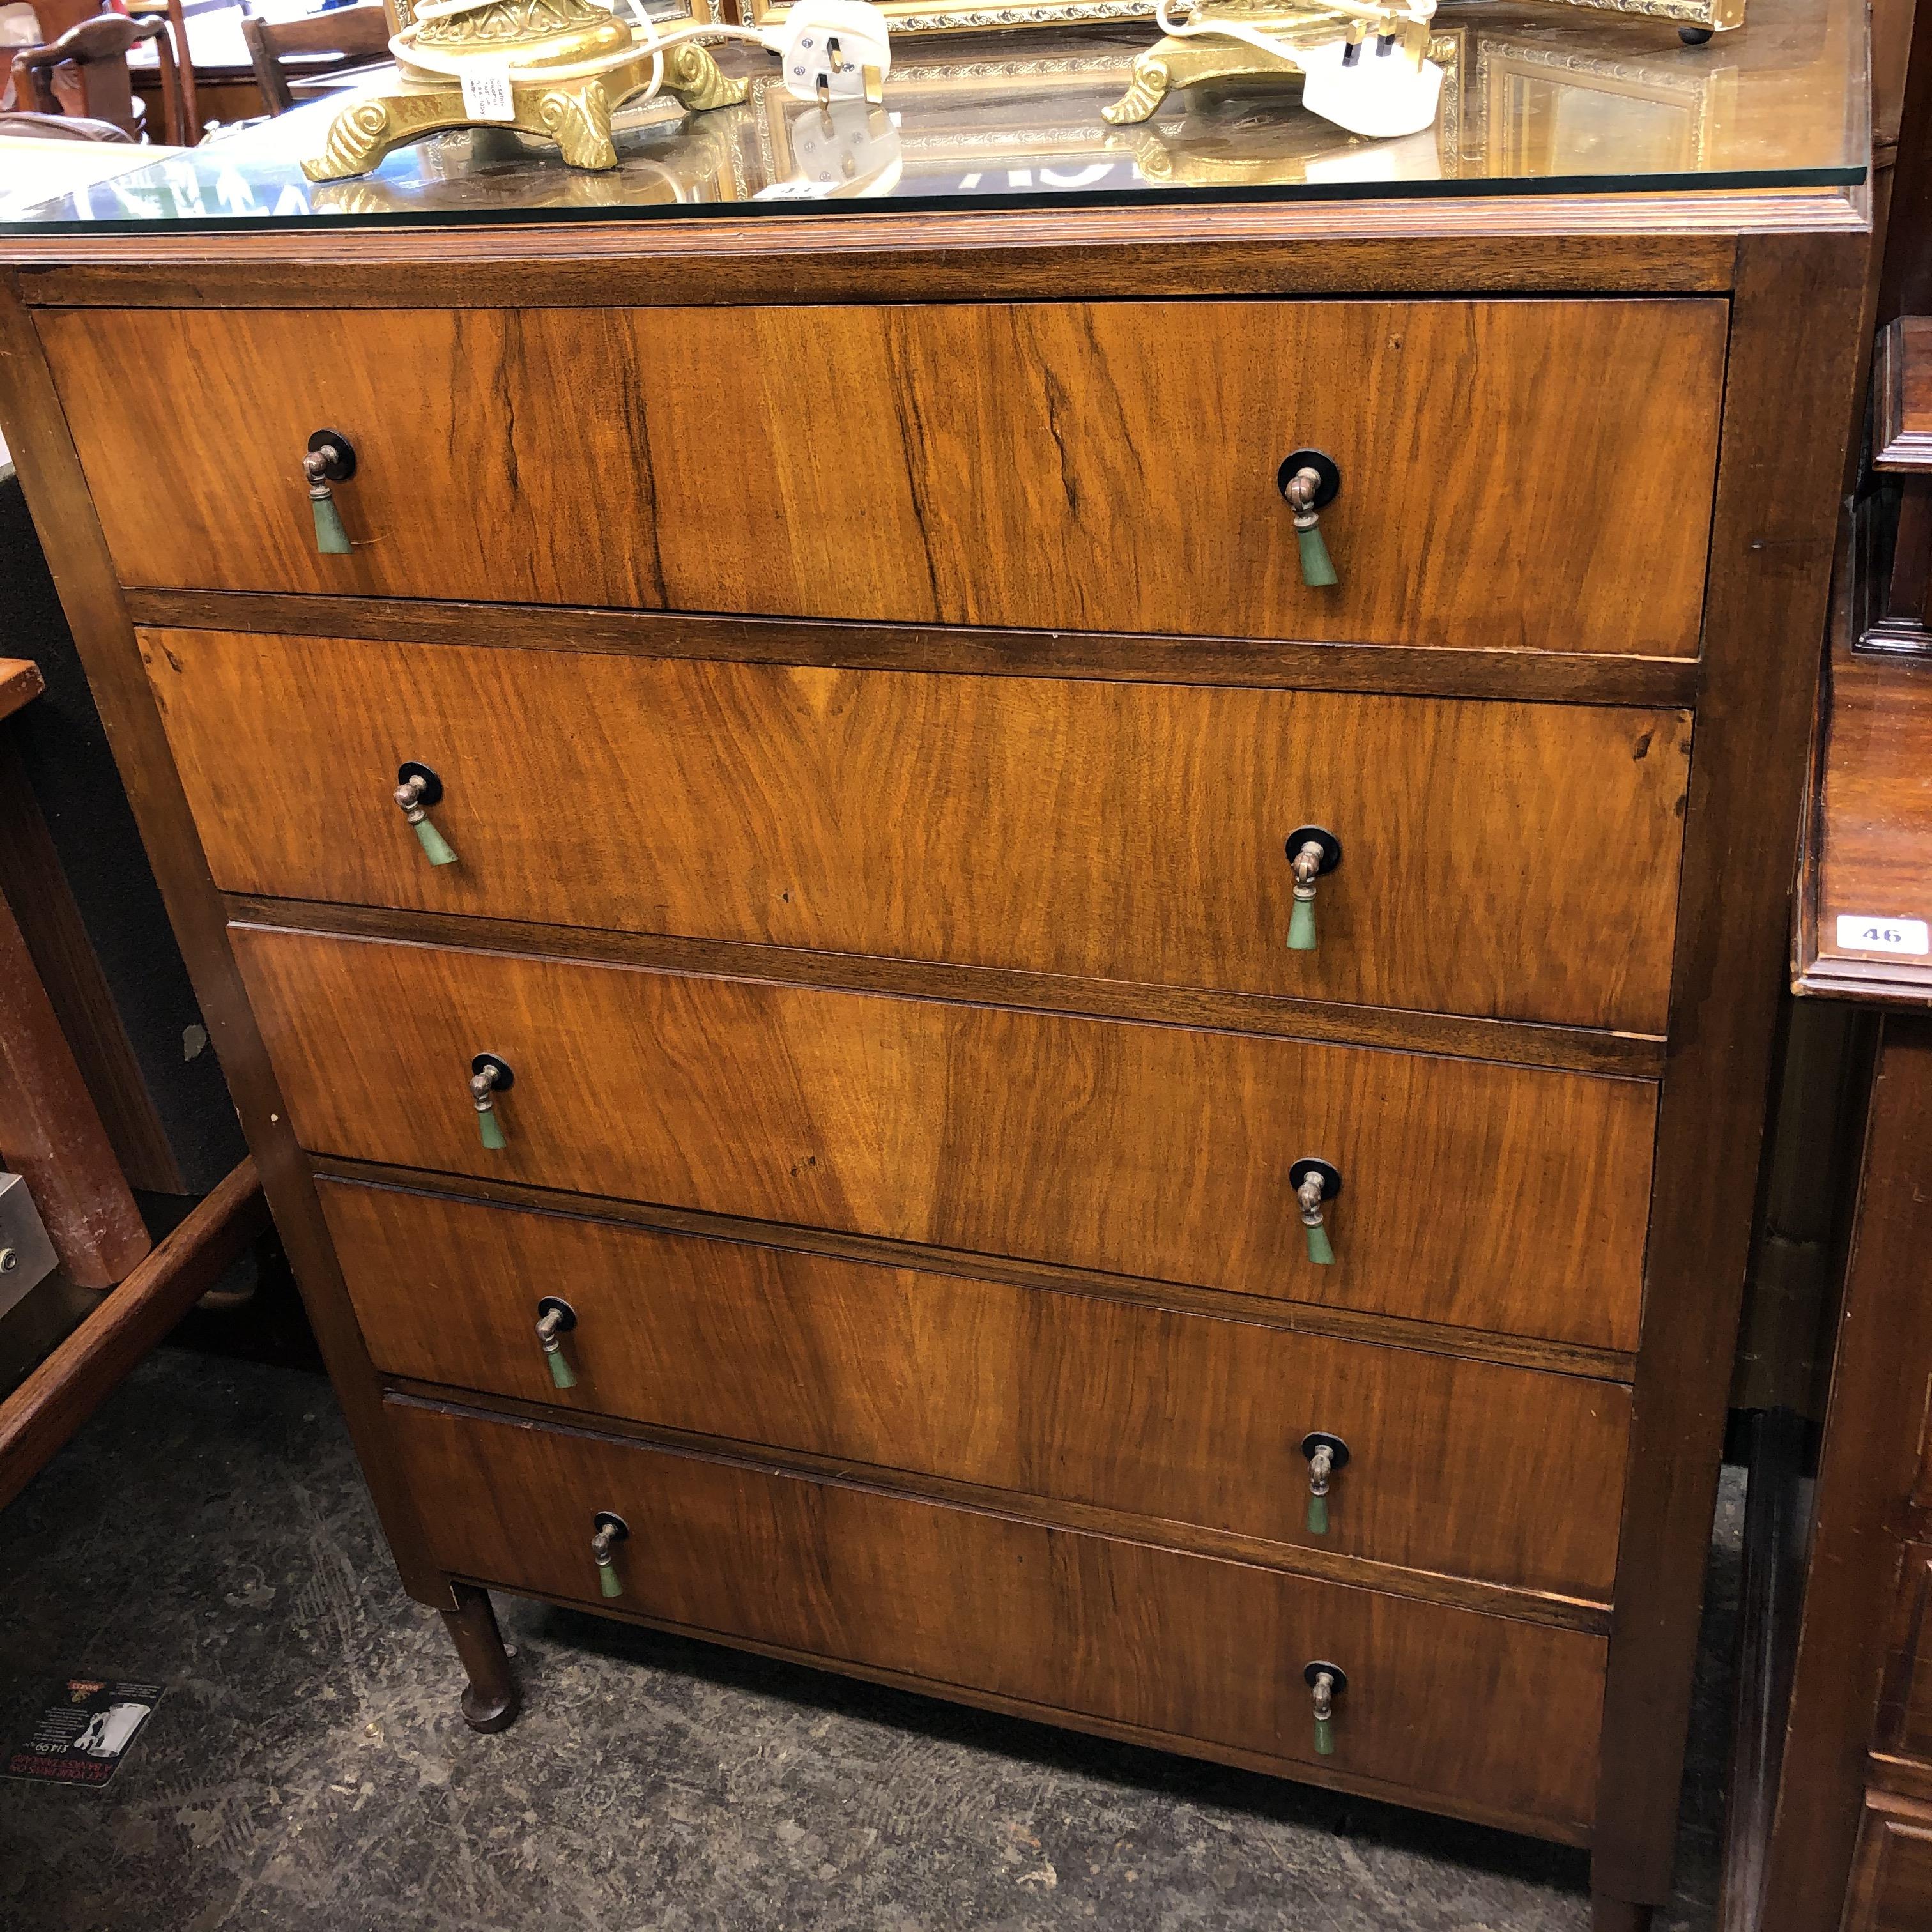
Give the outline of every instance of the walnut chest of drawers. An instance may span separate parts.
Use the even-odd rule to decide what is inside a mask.
[[[1809,706],[1853,376],[1866,225],[1856,193],[1756,194],[831,215],[337,233],[14,237],[0,320],[0,410],[406,1586],[449,1621],[480,1726],[514,1708],[486,1591],[512,1591],[1591,1847],[1599,1924],[1632,1927],[1666,1894],[1702,1568],[1752,1193]],[[1298,447],[1325,452],[1343,480],[1322,523],[1340,581],[1307,588],[1276,471]],[[320,431],[353,449],[329,496],[350,547],[319,551],[303,458]],[[1312,948],[1291,947],[1300,830],[1325,832]]]

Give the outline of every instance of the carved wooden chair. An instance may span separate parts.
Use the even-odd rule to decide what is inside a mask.
[[[168,136],[178,142],[186,128],[173,39],[167,20],[157,14],[137,19],[108,12],[84,20],[46,44],[22,50],[14,58],[16,93],[32,110],[50,116],[70,113],[108,122],[138,140],[145,130],[145,109],[134,92],[126,56],[133,46],[150,40],[156,44]]]
[[[254,15],[243,20],[242,28],[265,105],[272,116],[288,111],[295,104],[283,61],[292,54],[319,57],[302,60],[296,76],[304,79],[347,68],[373,64],[386,57],[392,30],[383,6],[365,4],[340,8],[290,20],[274,22]]]
[[[178,126],[170,122],[166,137],[173,145],[190,146],[199,144],[203,131],[200,114],[194,58],[188,32],[183,0],[124,0],[124,10],[133,17],[142,18],[154,15],[165,16],[170,26],[179,88]]]

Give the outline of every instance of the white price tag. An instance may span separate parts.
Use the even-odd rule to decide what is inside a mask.
[[[771,184],[758,190],[752,198],[763,200],[806,200],[831,198],[840,184],[830,180],[818,182],[794,181]]]
[[[480,122],[508,122],[514,118],[514,105],[508,63],[477,68],[466,66],[460,76],[464,114],[472,121]]]
[[[1928,953],[1928,927],[1926,921],[1868,915],[1840,915],[1836,923],[1838,949],[1841,951],[1876,952],[1923,956]]]

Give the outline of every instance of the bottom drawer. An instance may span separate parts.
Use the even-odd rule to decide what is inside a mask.
[[[607,1606],[658,1622],[1038,1707],[1304,1774],[1309,1771],[1574,1841],[1587,1835],[1593,1810],[1606,1645],[1598,1637],[1212,1558],[571,1430],[458,1412],[392,1397],[388,1416],[436,1564],[456,1575],[597,1607],[604,1603],[590,1546],[596,1514],[613,1511],[628,1526],[614,1562],[622,1594]],[[1337,1664],[1347,1677],[1332,1727],[1332,1755],[1319,1754],[1306,1665]]]

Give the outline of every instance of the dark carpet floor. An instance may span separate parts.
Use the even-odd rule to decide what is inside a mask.
[[[151,1359],[0,1520],[0,1751],[20,1742],[46,1692],[71,1674],[161,1681],[166,1694],[110,1786],[93,1791],[0,1780],[0,1925],[19,1932],[207,1932],[226,1927],[313,1932],[426,1928],[674,1932],[954,1932],[954,1928],[1216,1928],[1216,1932],[1582,1932],[1590,1921],[1583,1856],[1527,1840],[989,1715],[522,1602],[500,1605],[525,1690],[525,1715],[502,1736],[475,1736],[458,1714],[460,1675],[438,1621],[401,1594],[328,1384],[308,1376],[164,1350]],[[1728,1478],[1715,1541],[1676,1904],[1658,1924],[1704,1932],[1712,1922],[1741,1498]]]

